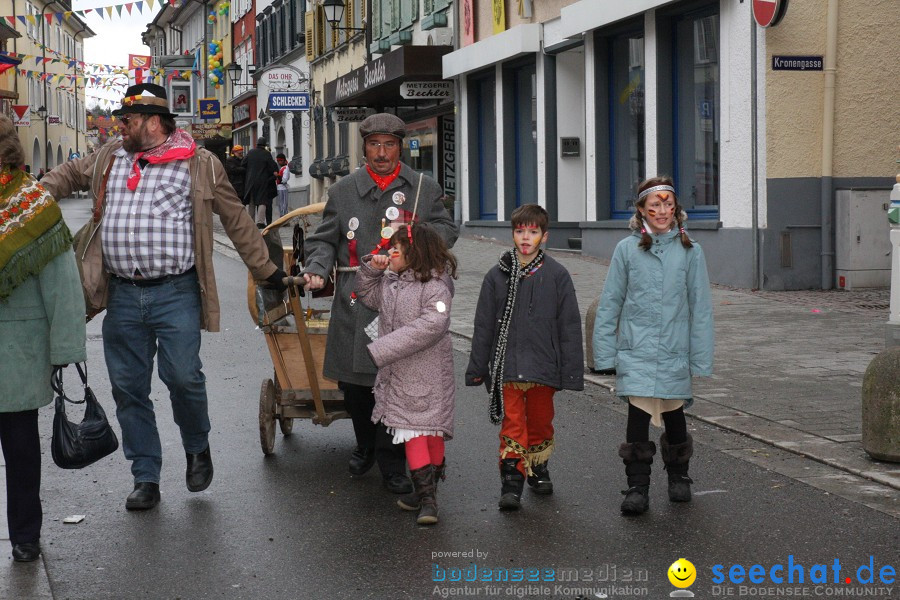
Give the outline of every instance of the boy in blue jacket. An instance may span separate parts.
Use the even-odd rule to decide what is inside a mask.
[[[555,445],[553,423],[554,410],[553,397],[558,389],[583,390],[583,354],[581,321],[573,283],[567,270],[540,248],[548,238],[549,215],[541,206],[530,204],[517,208],[511,215],[514,247],[501,255],[499,262],[485,276],[477,305],[471,354],[466,374],[466,384],[471,386],[485,384],[490,394],[490,418],[493,423],[500,424],[500,469],[502,485],[499,506],[501,510],[518,510],[521,505],[521,495],[526,479],[536,494],[551,494],[553,490],[547,463]]]

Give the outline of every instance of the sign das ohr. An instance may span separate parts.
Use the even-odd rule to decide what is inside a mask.
[[[784,16],[787,8],[788,0],[753,0],[752,7],[754,19],[758,25],[765,28],[777,25]]]

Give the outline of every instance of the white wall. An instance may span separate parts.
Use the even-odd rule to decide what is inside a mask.
[[[752,189],[751,138],[751,66],[750,61],[751,19],[751,3],[736,3],[726,0],[721,0],[720,5],[720,66],[720,220],[725,228],[749,228],[752,224],[751,195]],[[760,226],[764,228],[764,209],[760,213]],[[764,48],[758,48],[758,53],[765,57]]]
[[[580,47],[558,54],[556,59],[557,73],[557,138],[555,146],[558,169],[558,220],[563,221],[585,221],[586,191],[585,172],[586,167],[585,118],[584,47]],[[560,137],[576,137],[580,138],[581,150],[579,158],[560,158],[559,140]]]

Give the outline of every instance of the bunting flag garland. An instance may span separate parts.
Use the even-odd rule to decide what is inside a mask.
[[[7,70],[14,67],[18,66],[22,61],[18,59],[6,56],[0,55],[0,74]]]
[[[103,19],[112,19],[114,15],[121,19],[124,9],[126,18],[136,13],[143,14],[145,6],[153,13],[154,7],[154,0],[141,0],[137,1],[82,10],[73,10],[61,12],[50,12],[37,15],[8,15],[0,17],[7,20],[13,28],[17,20],[24,25],[30,24],[35,27],[40,19],[44,19],[49,24],[53,24],[54,18],[58,24],[67,21],[73,14],[82,19],[89,15],[93,14]],[[175,6],[189,0],[168,0],[168,5]]]

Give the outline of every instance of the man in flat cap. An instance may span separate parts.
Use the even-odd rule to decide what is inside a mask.
[[[237,197],[217,156],[197,146],[189,133],[177,128],[164,88],[152,83],[128,87],[120,109],[114,111],[124,128],[121,140],[113,140],[85,158],[68,161],[46,174],[41,183],[57,198],[64,198],[76,190],[89,191],[99,200],[83,261],[85,294],[107,308],[102,327],[104,352],[121,430],[124,454],[130,461],[135,487],[126,500],[127,510],[146,510],[158,505],[162,450],[150,393],[154,356],[158,356],[158,374],[169,390],[174,418],[179,427],[187,461],[186,485],[194,493],[208,488],[213,476],[209,434],[206,381],[200,359],[201,328],[218,332],[220,315],[212,259],[213,240],[212,213],[216,214],[253,276],[283,290],[284,272],[271,262],[263,239]]]
[[[451,247],[457,241],[458,229],[443,206],[443,191],[437,182],[400,162],[406,124],[399,118],[386,112],[367,117],[360,125],[366,165],[330,186],[322,220],[315,232],[306,239],[307,257],[304,267],[304,276],[310,289],[320,289],[336,264],[338,270],[323,369],[325,376],[338,381],[344,393],[345,406],[352,419],[357,445],[352,454],[348,469],[354,475],[363,475],[378,461],[385,487],[393,493],[408,494],[413,490],[406,473],[404,446],[394,444],[384,425],[371,422],[374,403],[373,387],[377,369],[367,351],[367,346],[377,332],[377,325],[371,326],[378,314],[357,301],[354,294],[354,278],[362,257],[371,253],[388,253],[388,239],[399,226],[415,221],[429,222]]]

